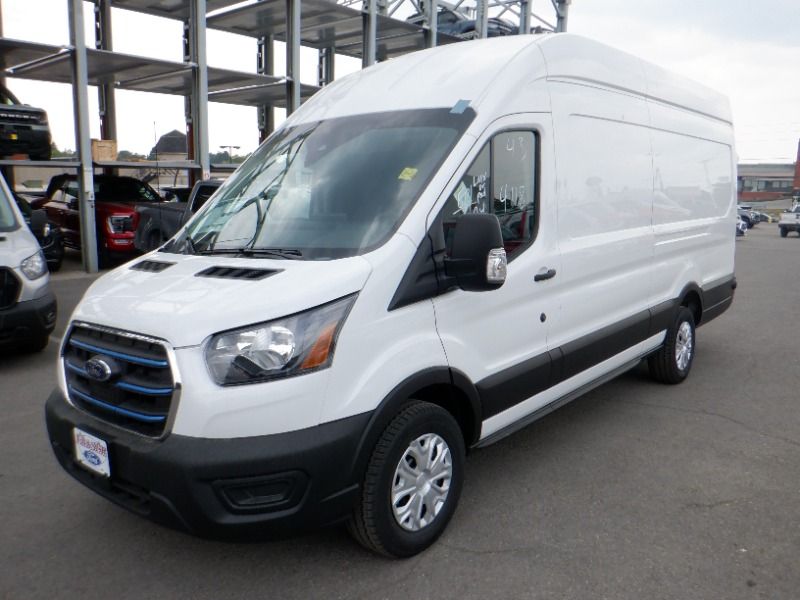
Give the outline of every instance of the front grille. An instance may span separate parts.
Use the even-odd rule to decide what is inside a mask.
[[[43,121],[42,115],[35,113],[0,111],[0,121],[7,122],[33,124],[37,124]]]
[[[161,342],[121,332],[78,325],[71,330],[64,348],[64,363],[68,393],[72,403],[86,412],[115,425],[145,435],[156,437],[164,434],[175,389],[166,348]],[[110,377],[99,376],[86,361],[97,358],[110,367]]]
[[[21,285],[19,280],[9,268],[0,268],[0,309],[5,309],[13,307],[16,303],[20,292]]]

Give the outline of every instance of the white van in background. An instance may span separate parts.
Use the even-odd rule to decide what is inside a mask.
[[[32,211],[29,228],[3,177],[0,175],[0,352],[39,352],[48,345],[49,336],[56,324],[57,310],[56,300],[50,288],[48,266],[40,245],[32,231],[39,232],[43,238],[47,219],[45,211]]]
[[[509,37],[456,44],[408,55],[348,76],[321,90],[266,141],[177,235],[160,249],[95,281],[74,313],[59,358],[59,385],[47,402],[47,427],[56,457],[69,473],[102,496],[156,521],[209,537],[259,537],[343,521],[366,547],[397,558],[418,553],[440,536],[459,502],[466,450],[495,441],[647,358],[655,380],[679,384],[690,372],[695,352],[695,328],[720,315],[732,302],[734,288],[735,163],[730,109],[726,98],[631,56],[574,35]]]

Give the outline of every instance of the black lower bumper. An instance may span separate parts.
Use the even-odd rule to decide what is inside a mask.
[[[52,447],[59,462],[67,472],[89,488],[121,506],[161,524],[209,538],[237,540],[277,537],[341,521],[349,515],[358,494],[360,476],[351,467],[359,442],[370,417],[368,413],[299,431],[258,437],[223,439],[192,438],[173,434],[162,440],[145,438],[106,424],[72,407],[56,389],[46,402],[46,423]],[[106,441],[108,445],[111,473],[109,478],[93,474],[77,464],[73,457],[73,430],[75,426]]]
[[[10,308],[0,311],[0,345],[15,344],[38,340],[49,335],[55,327],[57,314],[57,305],[55,297],[51,291],[37,299],[21,302]]]

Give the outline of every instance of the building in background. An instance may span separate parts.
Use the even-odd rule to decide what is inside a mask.
[[[793,184],[795,169],[795,163],[776,164],[772,163],[761,163],[759,164],[739,164],[738,169],[737,186],[739,202],[749,202],[756,201],[777,200],[790,197],[793,191]]]

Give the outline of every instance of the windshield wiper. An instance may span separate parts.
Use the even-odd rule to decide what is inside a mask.
[[[227,255],[258,256],[272,256],[290,260],[294,259],[298,259],[302,257],[302,252],[297,249],[266,248],[252,247],[242,247],[240,248],[232,248],[212,249],[199,251],[198,254],[203,255],[214,255],[218,254]]]

